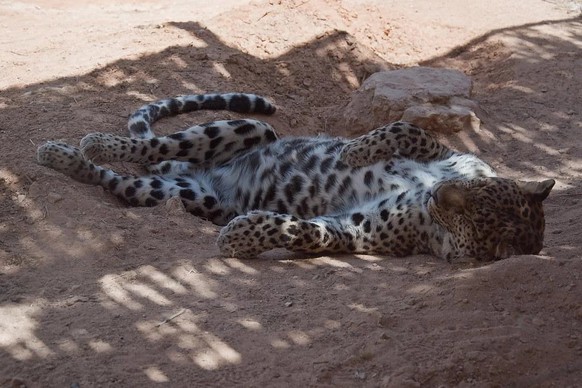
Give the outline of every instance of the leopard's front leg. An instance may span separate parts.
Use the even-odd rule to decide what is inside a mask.
[[[309,253],[338,253],[379,252],[387,249],[371,242],[378,222],[373,216],[369,219],[357,211],[339,216],[326,216],[318,217],[308,220],[303,220],[291,215],[265,211],[253,211],[245,215],[236,217],[221,230],[217,243],[222,253],[226,256],[248,259],[275,248],[284,248],[291,251]],[[386,253],[391,254],[392,250],[388,249]]]
[[[248,259],[253,258],[262,253],[275,248],[283,248],[294,251],[313,253],[328,251],[344,252],[349,250],[345,243],[346,238],[340,238],[327,228],[321,222],[302,220],[294,216],[266,211],[253,211],[245,215],[236,217],[221,230],[217,243],[222,253],[226,256]]]
[[[283,248],[293,251],[312,253],[357,253],[380,254],[401,257],[413,254],[426,253],[441,255],[443,240],[440,229],[436,228],[422,206],[396,206],[392,201],[381,200],[366,209],[355,209],[350,212],[337,215],[315,217],[309,220],[303,220],[291,215],[264,211],[256,211],[234,218],[221,230],[217,245],[225,256],[244,258],[253,258],[262,253],[275,248]],[[406,196],[402,200],[406,203]]]
[[[396,155],[420,161],[441,160],[450,156],[452,151],[445,146],[439,143],[432,135],[420,128],[412,124],[404,122],[397,122],[378,128],[366,134],[347,142],[342,151],[341,156],[342,160],[353,167],[358,167],[370,165],[382,161],[387,161],[394,155]]]

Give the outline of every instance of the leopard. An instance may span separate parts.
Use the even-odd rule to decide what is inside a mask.
[[[188,212],[222,227],[216,241],[222,256],[249,260],[277,248],[310,255],[329,254],[363,254],[402,257],[419,254],[431,255],[451,262],[463,258],[491,261],[522,254],[538,254],[543,247],[545,223],[543,204],[556,180],[525,181],[499,177],[491,166],[474,154],[456,151],[442,144],[436,135],[410,123],[400,121],[388,124],[355,138],[337,137],[325,135],[279,137],[271,125],[263,121],[249,118],[211,121],[166,136],[155,136],[152,125],[164,117],[202,110],[221,110],[244,114],[274,115],[277,107],[266,98],[251,93],[205,93],[166,98],[144,105],[131,114],[128,121],[129,137],[105,133],[91,133],[82,138],[79,148],[60,141],[48,141],[37,149],[37,163],[62,173],[79,182],[103,187],[128,205],[152,207],[176,198]],[[128,162],[142,165],[147,171],[141,175],[120,174],[107,167],[116,162]]]

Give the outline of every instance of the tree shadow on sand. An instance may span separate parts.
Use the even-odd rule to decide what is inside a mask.
[[[0,373],[7,378],[18,376],[38,385],[145,385],[167,382],[177,386],[227,386],[239,383],[295,385],[297,381],[321,384],[402,381],[432,385],[455,384],[468,380],[505,384],[524,370],[519,357],[528,357],[527,367],[545,371],[575,364],[576,348],[565,347],[561,355],[549,360],[531,343],[523,353],[523,337],[540,330],[562,347],[567,340],[551,331],[573,324],[575,295],[569,294],[552,312],[559,319],[552,325],[540,326],[530,322],[543,309],[534,302],[543,290],[527,299],[528,310],[519,311],[504,302],[512,274],[530,263],[574,283],[574,268],[534,257],[523,257],[472,269],[419,256],[403,259],[384,259],[367,255],[314,258],[309,260],[267,260],[245,261],[221,258],[212,243],[218,229],[207,223],[163,209],[128,209],[98,188],[84,186],[34,164],[32,157],[37,144],[56,137],[75,143],[88,131],[122,132],[127,114],[149,99],[201,91],[247,91],[271,96],[281,109],[272,121],[282,134],[342,133],[336,113],[363,78],[380,68],[392,68],[356,44],[346,33],[333,31],[272,60],[261,60],[224,44],[211,31],[196,23],[177,23],[172,26],[187,30],[204,46],[174,47],[134,60],[121,60],[80,77],[69,77],[3,92],[1,143],[30,151],[31,159],[21,160],[8,146],[2,158],[0,252],[8,271],[0,276]],[[460,67],[475,78],[475,96],[489,113],[482,133],[462,134],[451,142],[483,153],[483,157],[510,175],[524,174],[562,179],[560,194],[580,193],[580,149],[568,146],[575,143],[580,101],[567,97],[580,88],[580,50],[572,41],[580,38],[578,20],[558,22],[570,37],[545,36],[534,26],[495,33],[446,57],[430,60],[429,65]],[[549,201],[550,232],[567,226],[550,221],[575,197],[563,196]],[[162,133],[191,124],[192,117],[175,117],[155,127]],[[580,247],[578,242],[559,240],[558,233],[548,240],[560,246],[553,254]],[[194,121],[235,116],[231,113],[201,112]],[[495,272],[507,274],[501,288],[487,287]],[[495,41],[499,36],[524,42],[523,50]],[[466,361],[489,365],[475,370],[457,368]],[[441,339],[444,332],[453,333],[460,346]],[[515,349],[501,358],[495,349]],[[532,100],[551,111],[533,108]],[[569,381],[571,374],[566,370],[559,377]],[[115,166],[121,170],[133,171],[133,166]],[[512,157],[518,149],[523,158]]]

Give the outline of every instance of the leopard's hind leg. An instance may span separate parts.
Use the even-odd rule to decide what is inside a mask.
[[[227,161],[240,152],[257,146],[275,141],[277,137],[272,127],[267,123],[255,120],[246,119],[240,120],[218,121],[196,126],[167,136],[155,137],[148,139],[132,139],[125,137],[101,133],[95,133],[85,136],[81,141],[81,152],[85,158],[96,163],[124,161],[145,164],[152,164],[170,160],[186,161],[198,167],[218,164]]]
[[[238,214],[222,200],[214,190],[210,181],[204,178],[204,175],[179,177],[168,177],[152,175],[138,177],[121,175],[111,170],[97,165],[83,158],[80,150],[64,143],[54,142],[49,142],[38,148],[37,159],[40,164],[49,167],[84,183],[101,186],[132,206],[155,206],[173,197],[179,197],[187,210],[195,215],[209,220],[218,225],[224,225]]]
[[[210,94],[197,94],[168,98],[147,104],[136,110],[130,117],[128,121],[128,128],[131,139],[150,139],[156,137],[152,129],[153,123],[164,117],[200,110],[226,110],[241,113],[256,113],[270,115],[276,112],[276,107],[268,100],[258,95],[245,93],[214,93]],[[161,175],[169,174],[174,175],[190,173],[200,166],[187,161],[167,160],[159,163],[144,165],[150,173]],[[230,158],[228,154],[229,150],[223,150],[218,156],[211,159],[214,164],[224,161]],[[247,124],[253,121],[230,121],[239,126],[234,130],[239,132],[249,130]],[[203,130],[213,139],[218,139],[219,135],[213,128]],[[232,153],[240,152],[242,149],[232,146]],[[202,127],[213,127],[215,123],[210,123]],[[269,136],[271,132],[265,132],[264,136]],[[213,140],[215,144],[222,140]],[[223,126],[219,121],[218,127]]]

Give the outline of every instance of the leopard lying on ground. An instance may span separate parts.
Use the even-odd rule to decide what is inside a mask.
[[[463,256],[486,260],[505,258],[513,254],[537,254],[542,248],[545,223],[542,202],[553,188],[554,180],[538,182],[518,182],[497,177],[492,168],[474,155],[455,152],[440,144],[427,132],[411,124],[398,122],[374,130],[356,139],[332,138],[323,136],[278,138],[269,124],[251,119],[209,122],[168,136],[155,137],[150,124],[163,117],[202,109],[221,109],[239,112],[273,114],[275,107],[257,95],[229,93],[186,96],[162,100],[142,107],[129,117],[130,138],[100,133],[89,134],[82,139],[80,149],[58,142],[49,142],[39,148],[37,154],[38,162],[85,183],[102,186],[132,206],[153,206],[178,196],[188,211],[223,227],[217,244],[225,256],[252,258],[275,247],[311,253],[351,252],[400,256],[425,253],[451,260]],[[149,167],[150,174],[143,176],[122,176],[95,163],[120,161],[140,163]]]

